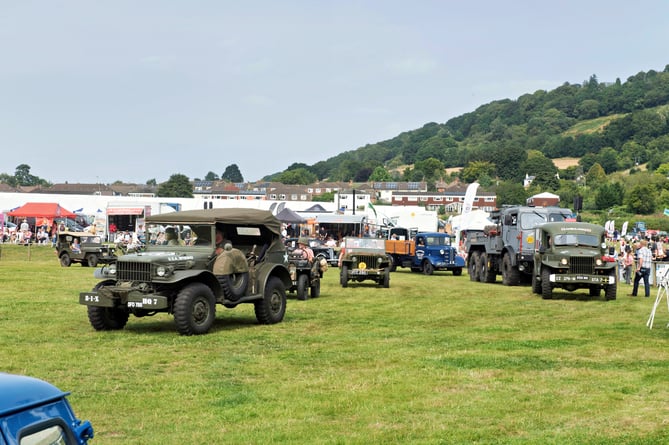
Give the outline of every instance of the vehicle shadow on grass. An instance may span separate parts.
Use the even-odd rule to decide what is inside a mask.
[[[608,301],[604,298],[603,291],[600,296],[589,296],[588,291],[578,290],[573,292],[563,291],[555,291],[555,289],[552,293],[552,300],[574,301],[593,302],[598,302],[605,303]],[[535,296],[541,298],[540,294]]]
[[[173,317],[166,317],[156,318],[150,321],[145,321],[132,323],[132,318],[125,327],[124,330],[140,335],[157,334],[170,334],[179,335]],[[235,316],[217,310],[216,320],[207,334],[210,334],[221,331],[230,331],[242,328],[246,329],[253,326],[261,326],[253,315],[239,315]]]

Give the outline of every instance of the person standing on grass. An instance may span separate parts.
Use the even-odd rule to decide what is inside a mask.
[[[626,284],[631,284],[631,280],[634,263],[634,257],[632,254],[632,249],[628,244],[625,249],[622,259],[623,275]]]
[[[636,297],[640,280],[643,279],[645,291],[645,297],[650,297],[650,290],[649,277],[653,254],[648,247],[648,241],[644,239],[640,241],[641,247],[637,252],[638,264],[634,280],[633,289],[631,296]]]

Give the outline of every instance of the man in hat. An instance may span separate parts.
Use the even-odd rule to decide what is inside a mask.
[[[308,245],[308,239],[305,237],[298,237],[298,247],[292,251],[293,255],[300,255],[311,263],[314,258],[314,254],[312,249]]]

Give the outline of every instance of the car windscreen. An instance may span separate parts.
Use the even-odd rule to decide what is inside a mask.
[[[596,235],[576,234],[563,234],[559,235],[555,235],[553,241],[556,246],[582,246],[599,247],[599,239]]]

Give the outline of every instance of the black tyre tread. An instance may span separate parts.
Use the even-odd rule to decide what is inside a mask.
[[[431,264],[429,260],[426,260],[423,262],[422,269],[423,274],[428,275],[432,275],[434,272],[434,268],[432,264]]]
[[[245,295],[249,281],[249,275],[248,271],[243,273],[218,276],[219,282],[220,283],[224,294],[226,298],[232,301],[235,301]]]
[[[297,282],[297,300],[308,300],[308,291],[309,277],[305,274],[299,274]]]
[[[310,289],[310,297],[313,298],[318,298],[320,295],[320,279],[314,279],[311,284]]]
[[[343,288],[346,288],[348,285],[348,268],[346,265],[342,265],[341,269],[340,270],[340,283]]]
[[[93,306],[87,306],[89,321],[93,328],[98,331],[120,330],[124,328],[129,318],[129,313],[127,310],[119,308],[113,308]]]
[[[614,280],[614,284],[610,284],[605,286],[605,298],[607,301],[616,300],[617,294],[617,280]],[[615,278],[615,274],[614,277]]]
[[[541,295],[543,299],[552,299],[552,285],[550,282],[550,269],[544,266],[541,273]]]
[[[71,263],[71,259],[70,257],[67,253],[63,253],[60,257],[60,263],[62,267],[70,267]]]
[[[506,252],[503,257],[502,264],[502,268],[503,284],[509,286],[515,286],[519,284],[520,280],[520,273],[517,266],[512,266],[511,258],[508,252]]]
[[[174,318],[177,329],[181,335],[199,335],[207,333],[215,321],[215,307],[216,303],[214,294],[209,287],[201,283],[191,283],[179,291],[174,304]]]
[[[468,268],[468,272],[470,277],[470,281],[479,281],[478,268],[478,264],[480,255],[480,251],[475,251],[471,253],[469,259]]]
[[[273,324],[281,322],[284,318],[286,307],[286,295],[285,288],[282,281],[276,277],[270,277],[266,285],[262,299],[255,302],[254,307],[256,318],[260,324]]]
[[[85,260],[88,266],[92,267],[96,267],[98,263],[98,257],[96,254],[92,253],[87,255]]]

